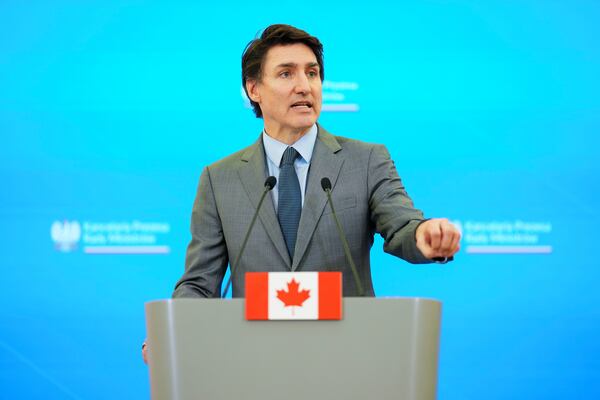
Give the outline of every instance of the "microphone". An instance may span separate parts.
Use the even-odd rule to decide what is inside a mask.
[[[242,243],[242,245],[234,263],[230,265],[230,276],[221,297],[224,298],[228,291],[231,284],[234,273],[235,268],[238,264],[244,251],[251,232],[257,218],[263,202],[266,196],[266,194],[274,188],[278,180],[273,176],[269,176],[265,181],[264,185],[264,189],[246,234]]]
[[[338,233],[342,242],[345,254],[347,260],[350,265],[354,278],[356,284],[358,289],[359,296],[364,296],[364,292],[363,287],[354,262],[353,260],[347,240],[334,208],[331,196],[331,191],[332,187],[331,182],[328,177],[324,177],[321,181],[321,186],[327,195],[327,199],[331,209],[333,217],[337,227]]]

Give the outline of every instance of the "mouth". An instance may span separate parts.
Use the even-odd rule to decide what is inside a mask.
[[[292,109],[302,110],[306,110],[314,108],[312,102],[306,101],[299,101],[294,103],[291,106]]]

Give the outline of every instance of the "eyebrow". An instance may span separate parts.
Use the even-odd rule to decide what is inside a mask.
[[[289,62],[291,63],[284,63],[277,65],[276,69],[277,68],[291,68],[299,66],[297,65],[299,64],[295,63]],[[308,67],[319,67],[319,64],[316,62],[312,62],[305,65]]]

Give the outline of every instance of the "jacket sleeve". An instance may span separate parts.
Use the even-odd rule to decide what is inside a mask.
[[[192,238],[188,246],[185,261],[185,272],[176,285],[173,294],[173,298],[190,297],[220,297],[221,284],[226,271],[229,259],[220,218],[216,204],[209,170],[207,166],[202,172],[192,212],[191,225],[191,232]]]
[[[416,246],[415,232],[418,225],[424,221],[423,213],[415,208],[403,185],[388,151],[384,145],[375,145],[371,150],[369,161],[368,188],[370,197],[369,204],[372,222],[376,230],[384,239],[384,251],[412,263],[428,263],[433,262],[426,258]]]

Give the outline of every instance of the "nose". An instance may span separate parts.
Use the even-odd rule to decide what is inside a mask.
[[[308,94],[310,91],[310,84],[308,78],[305,74],[297,74],[297,76],[294,89],[296,94]]]

